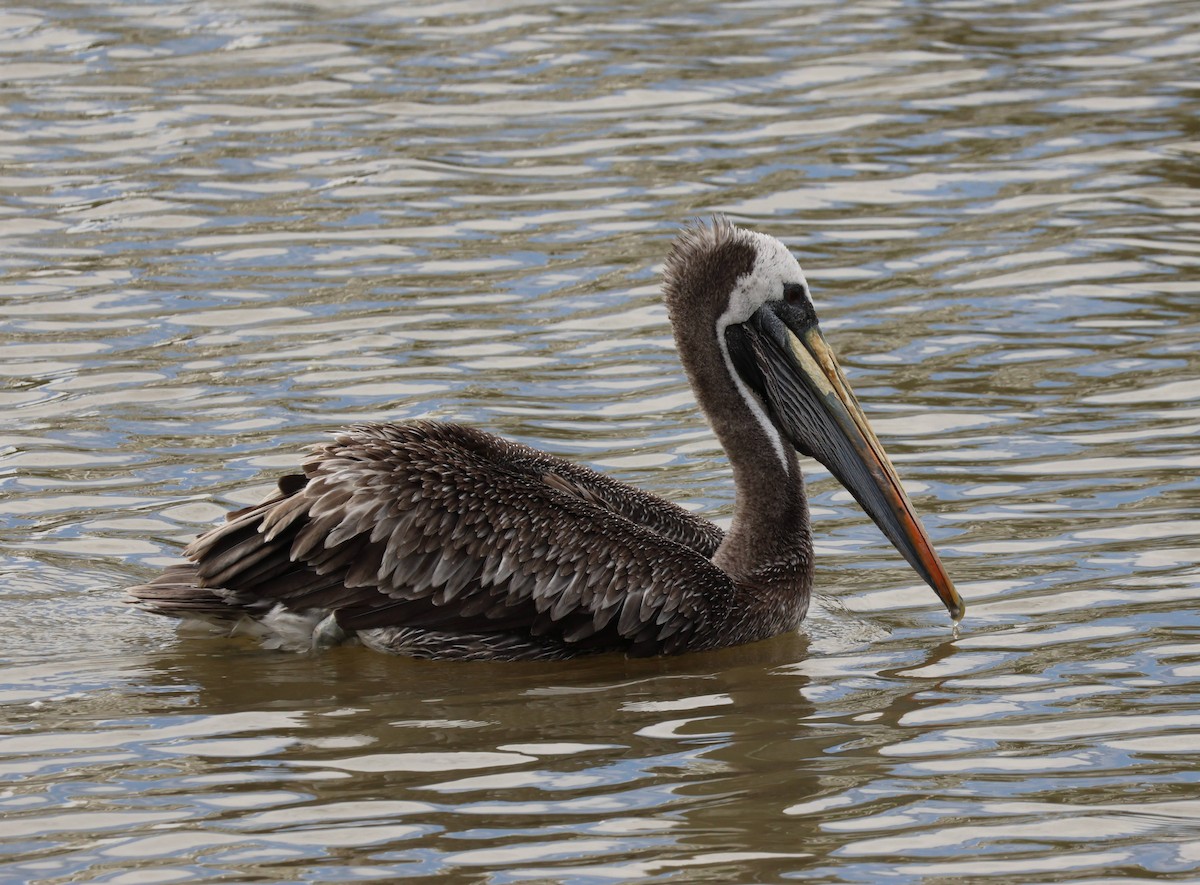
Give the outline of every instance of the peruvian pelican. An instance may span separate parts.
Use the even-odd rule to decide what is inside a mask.
[[[798,263],[781,242],[718,218],[683,230],[666,261],[664,292],[679,356],[698,402],[730,461],[736,492],[734,516],[727,532],[667,501],[579,465],[470,427],[434,421],[355,424],[314,448],[299,473],[282,477],[277,492],[260,504],[236,512],[185,549],[189,561],[129,590],[128,600],[153,613],[251,630],[278,645],[314,646],[356,638],[371,648],[397,654],[440,659],[554,659],[612,650],[639,656],[709,650],[762,639],[796,629],[808,610],[813,580],[813,551],[805,488],[796,452],[813,457],[832,471],[958,621],[965,608],[819,328],[810,290]]]

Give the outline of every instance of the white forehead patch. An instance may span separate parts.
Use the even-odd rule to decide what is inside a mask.
[[[730,297],[729,304],[718,323],[721,327],[746,321],[761,305],[770,300],[779,300],[783,298],[783,288],[786,283],[798,283],[804,286],[805,296],[811,301],[808,285],[799,264],[784,244],[773,237],[761,233],[739,229],[738,233],[756,249],[756,259],[751,271],[739,278]]]

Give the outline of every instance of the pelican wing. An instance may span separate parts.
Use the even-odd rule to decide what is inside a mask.
[[[722,538],[719,529],[679,508],[583,468],[483,432],[452,424],[416,422],[410,424],[356,425],[318,448],[305,464],[305,477],[285,477],[277,497],[238,513],[187,548],[203,588],[219,588],[236,606],[251,607],[277,600],[290,610],[334,610],[341,627],[353,630],[400,627],[463,634],[505,634],[577,648],[623,648],[634,654],[679,651],[694,645],[734,598],[732,581],[708,560]]]
[[[584,466],[553,457],[529,448],[528,453],[536,457],[535,469],[541,472],[543,482],[571,495],[588,501],[603,509],[652,531],[659,536],[692,549],[710,560],[725,537],[723,531],[709,521],[657,496],[615,480]]]

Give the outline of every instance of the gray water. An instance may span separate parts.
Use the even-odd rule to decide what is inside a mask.
[[[1,604],[0,880],[22,882],[340,881],[421,878],[452,882],[1200,882],[1200,278],[1200,8],[1193,2],[484,4],[181,2],[114,4],[51,1],[0,10],[0,591]],[[680,372],[658,293],[662,257],[681,223],[716,211],[785,240],[805,267],[826,332],[970,606],[957,636],[933,596],[825,470],[807,463],[819,557],[816,608],[800,633],[720,653],[645,662],[608,657],[551,666],[417,663],[349,647],[300,656],[176,630],[119,604],[121,588],[151,576],[228,509],[256,501],[326,430],[348,422],[426,416],[467,421],[585,463],[727,521],[733,484]]]

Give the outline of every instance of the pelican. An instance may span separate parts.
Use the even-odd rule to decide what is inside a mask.
[[[260,504],[233,513],[185,549],[189,563],[171,567],[152,581],[129,589],[127,601],[157,614],[209,622],[232,632],[244,627],[277,645],[311,647],[355,639],[375,650],[423,658],[493,660],[560,659],[602,651],[642,656],[709,650],[759,640],[796,629],[807,612],[813,583],[813,550],[804,482],[796,453],[814,457],[836,476],[959,622],[965,608],[819,327],[810,290],[798,263],[781,241],[716,218],[687,227],[675,240],[665,266],[664,295],[680,358],[698,402],[731,464],[737,498],[728,532],[674,504],[580,465],[464,425],[431,421],[356,424],[312,448],[299,473],[280,478],[277,492]]]

